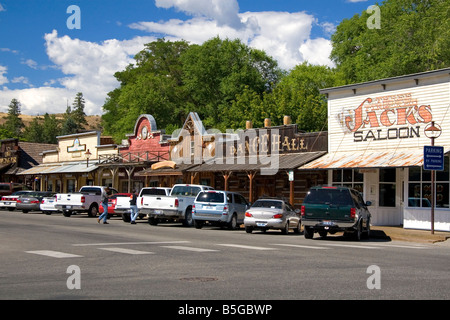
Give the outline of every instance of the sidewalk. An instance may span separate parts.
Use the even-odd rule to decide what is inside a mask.
[[[432,235],[431,231],[427,230],[405,229],[400,226],[371,226],[371,238],[376,238],[381,239],[403,241],[419,242],[426,243],[433,243],[438,242],[445,241],[450,238],[450,232],[435,231]]]

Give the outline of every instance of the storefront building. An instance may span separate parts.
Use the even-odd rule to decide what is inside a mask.
[[[424,147],[432,144],[428,132],[432,124],[441,129],[440,136],[434,140],[434,145],[444,147],[444,170],[436,172],[434,230],[450,231],[450,192],[449,161],[448,154],[450,147],[450,68],[322,90],[320,91],[328,97],[328,154],[301,167],[300,170],[328,170],[328,184],[352,186],[362,192],[365,200],[371,201],[372,225],[402,225],[406,228],[431,229],[431,171],[423,169]]]
[[[298,208],[310,186],[327,183],[327,172],[297,170],[298,167],[325,154],[327,150],[327,132],[311,133],[305,133],[299,132],[296,124],[291,124],[289,117],[285,117],[284,126],[271,126],[270,120],[266,119],[264,128],[253,128],[248,120],[246,130],[238,130],[224,133],[205,129],[197,113],[191,112],[181,130],[169,140],[170,146],[170,160],[155,164],[150,168],[140,173],[156,181],[157,186],[170,187],[176,183],[202,184],[211,186],[218,190],[225,190],[239,192],[249,201],[253,202],[262,196],[283,197]]]
[[[113,143],[111,137],[102,137],[100,132],[96,131],[80,133],[56,137],[59,143],[51,149],[42,152],[42,164],[33,167],[18,174],[24,176],[34,176],[38,178],[40,182],[40,190],[59,192],[77,192],[83,185],[96,185],[96,184],[112,186],[112,183],[97,173],[99,163],[99,159],[103,156],[114,154],[118,154],[117,146]]]

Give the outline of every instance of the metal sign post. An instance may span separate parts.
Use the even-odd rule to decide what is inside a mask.
[[[440,125],[435,125],[434,121],[429,125],[425,128],[424,132],[427,137],[431,139],[431,147],[424,147],[424,170],[431,170],[431,234],[434,234],[434,219],[435,197],[435,170],[444,170],[444,162],[443,147],[434,147],[434,140],[440,136],[442,132]]]

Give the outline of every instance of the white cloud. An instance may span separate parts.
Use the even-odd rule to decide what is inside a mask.
[[[305,61],[304,53],[308,54],[312,43],[316,48],[319,42],[324,47],[324,41],[330,41],[320,38],[310,43],[311,28],[317,21],[313,16],[303,12],[272,12],[246,12],[238,15],[241,22],[242,28],[234,28],[227,24],[220,25],[217,21],[204,17],[197,17],[184,21],[176,19],[160,22],[140,22],[131,24],[130,28],[137,29],[151,33],[161,33],[169,35],[177,39],[183,39],[193,43],[200,44],[209,39],[216,36],[233,39],[238,38],[249,46],[263,50],[279,62],[280,68],[289,69]],[[331,66],[332,62],[328,59],[329,51],[316,51],[317,57],[309,61],[320,61],[324,64]],[[177,2],[179,7],[190,1],[174,0],[160,0],[160,2],[169,3]]]
[[[4,87],[0,92],[0,108],[5,109],[14,97],[21,102],[23,114],[64,113],[68,102],[71,106],[77,92],[82,92],[86,102],[85,111],[88,115],[102,115],[102,107],[109,92],[119,85],[114,75],[117,71],[123,71],[127,65],[133,62],[134,55],[144,48],[144,44],[156,40],[152,37],[137,37],[130,40],[107,40],[101,43],[88,42],[66,36],[59,37],[56,30],[45,35],[46,51],[49,58],[55,65],[57,69],[61,70],[65,77],[57,80],[53,79],[46,82],[46,86],[37,88],[10,90]],[[7,71],[6,67],[0,66],[0,85],[9,82],[3,75]],[[29,84],[26,78],[20,77],[14,79],[18,83]],[[22,62],[32,67],[37,67],[31,59]],[[58,82],[63,88],[58,88],[47,86]]]
[[[156,6],[163,8],[175,8],[193,17],[185,21],[175,19],[156,22],[149,21],[137,22],[128,27],[164,36],[171,41],[183,39],[191,43],[199,44],[216,36],[232,39],[238,38],[249,46],[263,50],[279,62],[280,67],[288,70],[305,61],[310,63],[333,66],[328,57],[331,50],[331,42],[323,38],[310,39],[313,25],[319,25],[325,30],[331,30],[334,25],[325,23],[319,24],[315,17],[305,12],[251,12],[239,13],[239,7],[236,0],[156,0]],[[154,36],[140,37],[121,41],[114,39],[106,40],[100,43],[91,42],[58,35],[57,30],[44,35],[47,56],[54,66],[40,66],[32,59],[22,60],[23,64],[38,70],[44,70],[50,67],[58,69],[64,74],[63,78],[46,80],[44,87],[12,90],[4,86],[0,91],[0,110],[6,109],[12,99],[16,98],[21,102],[23,114],[64,113],[68,104],[71,105],[77,92],[82,92],[86,102],[85,112],[89,115],[102,113],[102,107],[109,92],[120,85],[114,77],[115,72],[124,70],[127,65],[134,62],[133,56],[144,48],[145,44],[155,40]],[[0,86],[9,82],[6,76],[7,67],[0,65]],[[16,77],[13,81],[30,85],[26,77]],[[13,51],[3,47],[2,51]],[[57,84],[61,87],[50,87]]]
[[[216,21],[219,26],[226,25],[238,29],[243,26],[238,16],[239,8],[237,1],[233,0],[224,1],[222,0],[156,0],[154,4],[158,7],[167,9],[173,7],[195,17],[204,17]]]
[[[0,85],[2,85],[6,83],[8,83],[8,79],[7,78],[4,74],[8,73],[7,72],[7,67],[0,65]]]
[[[4,8],[2,4],[0,4],[0,12],[6,11],[6,9]]]

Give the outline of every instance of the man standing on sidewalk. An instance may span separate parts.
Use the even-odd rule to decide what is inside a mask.
[[[131,219],[131,224],[136,224],[136,222],[135,221],[138,215],[137,200],[138,192],[139,192],[137,188],[134,193],[130,196],[130,201]]]

